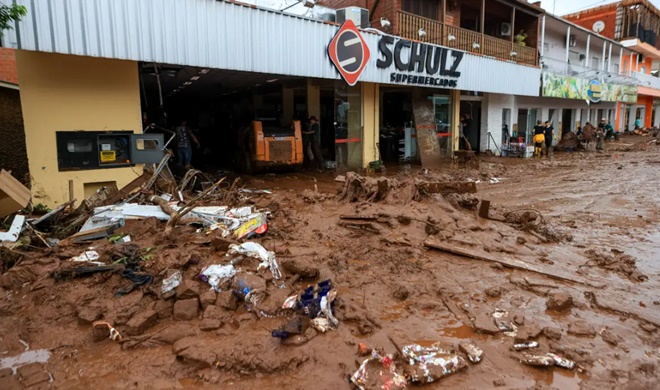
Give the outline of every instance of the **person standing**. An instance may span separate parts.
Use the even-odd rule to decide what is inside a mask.
[[[312,146],[312,141],[314,132],[311,129],[311,125],[308,121],[304,121],[301,125],[303,128],[302,132],[303,150],[303,166],[307,168],[311,166],[311,161],[314,156]]]
[[[321,133],[320,124],[315,116],[311,116],[309,120],[310,125],[309,132],[311,133],[312,141],[312,149],[314,156],[314,163],[319,170],[324,170],[325,164],[321,150]]]
[[[465,145],[464,149],[471,149],[471,144],[469,140],[470,140],[472,131],[472,120],[469,114],[465,114],[463,117],[463,134]]]
[[[636,131],[637,129],[641,129],[642,125],[641,119],[639,118],[638,117],[635,121],[635,127]]]
[[[181,121],[179,126],[175,129],[177,138],[178,155],[179,159],[179,164],[185,167],[189,166],[191,162],[192,156],[192,142],[194,142],[199,149],[200,143],[196,137],[193,133],[191,128],[187,124],[186,120]]]
[[[607,140],[613,140],[614,138],[615,132],[613,127],[609,121],[605,124],[604,128],[605,136],[606,141]]]
[[[554,129],[554,128],[549,121],[546,121],[545,124],[545,134],[544,132],[546,151],[546,157],[551,158],[553,157],[553,145],[552,145],[555,138]]]
[[[534,132],[533,140],[534,146],[534,156],[540,158],[543,152],[543,149],[545,145],[545,128],[540,120],[538,120],[536,125],[533,130]]]

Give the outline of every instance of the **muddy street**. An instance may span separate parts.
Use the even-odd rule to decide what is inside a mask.
[[[480,168],[434,171],[388,169],[388,177],[302,173],[242,177],[243,195],[206,202],[206,206],[250,207],[268,211],[268,231],[249,239],[225,238],[194,223],[180,223],[168,237],[163,234],[166,223],[152,218],[127,221],[112,237],[130,236],[130,243],[111,242],[107,237],[81,243],[65,239],[53,248],[17,252],[19,259],[0,276],[0,385],[3,389],[40,388],[276,388],[404,388],[399,380],[429,388],[584,389],[653,389],[658,383],[660,350],[660,214],[657,191],[660,180],[660,147],[652,145],[645,150],[623,150],[642,138],[632,137],[601,152],[557,153],[554,160],[524,160],[480,157]],[[69,260],[92,246],[103,266],[122,265],[121,269],[85,274]],[[475,182],[477,193],[439,193],[421,182]],[[258,244],[273,257],[253,258],[240,252],[247,241]],[[325,300],[318,314],[308,315],[305,290],[311,286],[312,302]],[[126,278],[133,258],[149,281]],[[212,264],[232,274],[208,278]],[[491,201],[487,219],[478,215],[483,200]],[[433,357],[426,367],[411,350]],[[113,340],[110,327],[120,335]],[[176,279],[176,288],[165,288]]]

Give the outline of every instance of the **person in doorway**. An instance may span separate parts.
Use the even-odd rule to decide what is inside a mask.
[[[640,118],[637,118],[635,121],[635,129],[637,130],[642,128],[642,123]]]
[[[534,126],[534,134],[533,138],[534,148],[534,156],[540,158],[543,152],[543,149],[545,145],[545,128],[539,119],[536,126]]]
[[[596,138],[597,142],[596,149],[599,150],[603,150],[603,143],[605,132],[606,119],[602,118],[596,130]]]
[[[608,140],[613,140],[614,138],[615,132],[613,127],[610,122],[603,118],[603,121],[606,121],[604,128],[605,135],[605,139]]]
[[[554,133],[554,128],[551,124],[550,121],[546,121],[544,125],[545,131],[544,135],[545,139],[546,153],[545,151],[546,157],[551,158],[553,157],[553,142],[556,137]]]
[[[311,141],[312,145],[312,149],[314,156],[314,163],[317,169],[324,170],[325,164],[321,151],[321,133],[320,124],[315,116],[311,116],[309,120],[310,125],[309,130],[311,134],[312,139]]]
[[[200,144],[197,138],[193,133],[191,128],[187,125],[187,121],[184,120],[180,122],[180,125],[174,130],[176,131],[179,163],[181,166],[186,167],[190,165],[192,158],[192,141],[196,144],[197,148],[200,148]]]
[[[469,114],[464,114],[462,118],[463,128],[463,133],[464,150],[468,150],[472,148],[469,142],[470,136],[472,132],[472,120]]]
[[[303,165],[306,169],[312,166],[312,161],[314,160],[314,156],[312,146],[312,141],[314,132],[311,129],[311,125],[308,120],[301,123],[302,129],[303,151]]]

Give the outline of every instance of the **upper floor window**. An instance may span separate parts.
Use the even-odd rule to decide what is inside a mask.
[[[418,15],[424,17],[435,20],[437,20],[439,15],[439,6],[440,2],[436,0],[402,0],[401,8],[403,11]]]

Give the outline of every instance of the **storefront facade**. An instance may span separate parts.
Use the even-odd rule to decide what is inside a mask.
[[[338,34],[341,26],[232,3],[207,0],[164,1],[99,0],[92,5],[82,0],[73,0],[65,7],[54,9],[40,3],[24,2],[30,16],[6,33],[5,46],[16,48],[29,162],[34,191],[42,197],[43,203],[54,206],[74,197],[80,199],[102,183],[113,182],[120,187],[141,174],[140,166],[72,171],[59,170],[55,136],[58,131],[109,131],[141,132],[138,66],[142,61],[306,78],[313,80],[333,80],[344,85],[337,94],[344,104],[346,127],[344,162],[352,169],[364,167],[380,158],[378,149],[381,124],[381,88],[406,88],[431,98],[442,97],[444,133],[451,134],[451,151],[458,147],[458,110],[461,91],[524,95],[538,95],[539,69],[431,44],[413,41],[375,32],[355,29],[347,35]],[[314,86],[308,86],[308,105],[310,113],[319,105],[314,100]],[[329,50],[334,42],[340,42],[340,52]],[[57,64],[57,71],[46,65],[50,63]],[[45,105],[56,108],[44,112]],[[356,47],[358,51],[344,50]]]

